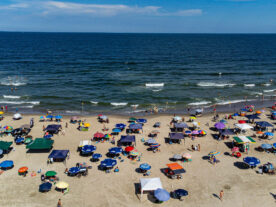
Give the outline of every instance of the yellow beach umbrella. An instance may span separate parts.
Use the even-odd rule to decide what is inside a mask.
[[[197,118],[193,116],[190,117],[191,120],[195,120]]]
[[[4,112],[2,111],[0,111],[0,115],[4,114]]]
[[[56,182],[56,187],[60,189],[67,189],[69,186],[69,184],[65,182],[61,181],[57,183]]]
[[[90,127],[90,123],[84,123],[84,127]]]

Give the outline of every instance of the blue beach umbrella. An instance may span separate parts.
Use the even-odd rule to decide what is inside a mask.
[[[46,118],[48,119],[52,119],[53,117],[53,115],[47,115]]]
[[[156,142],[156,140],[152,138],[151,138],[147,140],[146,143],[151,144],[157,143]]]
[[[266,127],[273,127],[273,125],[268,122],[264,121],[260,121],[262,122],[256,122],[257,125],[263,128]]]
[[[168,192],[164,189],[159,188],[155,190],[154,193],[155,198],[159,200],[160,201],[165,202],[163,201],[168,201],[170,199],[170,195],[169,192]]]
[[[110,148],[109,151],[110,154],[118,154],[122,152],[123,151],[122,148],[118,147],[112,147],[114,148]]]
[[[0,163],[0,168],[9,168],[13,166],[14,164],[12,160],[7,160]]]
[[[178,189],[174,191],[176,195],[180,197],[187,196],[188,195],[188,191],[187,191],[183,189]]]
[[[273,147],[276,148],[276,143],[273,143]]]
[[[24,142],[24,138],[22,137],[17,138],[15,140],[16,144],[23,143]]]
[[[116,128],[112,129],[112,132],[116,133],[120,133],[121,131],[121,129],[119,128]]]
[[[143,170],[150,170],[151,168],[151,166],[149,164],[145,163],[142,164],[138,167]]]
[[[142,124],[147,123],[147,120],[145,119],[138,119],[135,121]]]
[[[192,131],[188,130],[184,132],[186,133],[184,134],[192,134]]]
[[[96,149],[96,147],[92,145],[84,145],[81,149],[82,153],[91,153],[95,151]]]
[[[239,116],[239,114],[237,113],[235,113],[231,116]]]
[[[259,114],[255,114],[251,115],[246,115],[246,117],[250,120],[259,119],[261,118],[257,115]]]
[[[260,160],[255,157],[245,157],[243,160],[244,162],[248,164],[248,165],[253,167],[258,165],[259,163],[260,165]]]
[[[274,136],[275,135],[271,132],[265,132],[264,135],[270,136]]]
[[[264,143],[266,144],[262,144],[261,147],[261,148],[266,149],[271,149],[272,147],[272,145],[268,144]]]
[[[116,123],[115,127],[121,129],[123,129],[127,126],[125,124],[121,123],[117,124]]]
[[[106,159],[102,161],[101,162],[101,166],[108,168],[110,168],[114,167],[117,163],[117,161],[113,159]]]
[[[227,121],[223,119],[223,120],[218,121],[225,124],[227,123]]]
[[[55,116],[56,119],[62,119],[62,116],[60,115]]]
[[[80,169],[77,167],[73,167],[69,169],[68,172],[70,174],[76,174],[80,172]]]
[[[51,190],[52,184],[49,182],[48,182],[41,184],[39,187],[39,191],[42,192],[46,192]]]
[[[50,134],[46,135],[43,137],[46,139],[50,139],[54,136]]]
[[[92,155],[93,160],[94,159],[98,159],[102,157],[102,155],[98,153],[96,153]]]
[[[156,143],[154,143],[150,145],[150,148],[156,148],[160,147],[160,144]]]

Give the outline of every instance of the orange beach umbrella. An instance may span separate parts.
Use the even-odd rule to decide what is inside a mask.
[[[24,173],[28,171],[28,167],[24,166],[24,167],[19,168],[18,172],[20,173]]]

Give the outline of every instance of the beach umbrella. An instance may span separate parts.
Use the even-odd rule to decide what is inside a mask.
[[[47,171],[45,174],[46,177],[54,177],[57,173],[54,171]]]
[[[239,114],[237,113],[235,113],[231,116],[239,116]]]
[[[123,151],[122,148],[118,147],[112,147],[114,148],[110,148],[109,151],[110,154],[118,154],[122,152]]]
[[[188,134],[186,135],[191,134],[192,134],[192,131],[187,130],[186,132],[185,130],[185,134]]]
[[[255,114],[251,115],[246,115],[246,117],[250,120],[259,119],[261,118],[257,115],[259,114]]]
[[[182,159],[182,156],[179,154],[175,154],[173,157],[173,159],[178,160]]]
[[[138,167],[142,170],[146,170],[146,171],[151,169],[151,167],[148,163],[144,163],[142,164]]]
[[[127,152],[130,152],[135,149],[134,148],[133,146],[129,146],[125,148],[126,153]]]
[[[102,157],[102,155],[98,153],[96,153],[92,155],[93,160],[94,159],[98,159]]]
[[[53,117],[53,115],[47,115],[46,118],[48,119],[52,119]]]
[[[132,117],[128,119],[130,120],[128,121],[133,122],[137,120],[135,117]]]
[[[258,165],[259,163],[260,165],[260,160],[255,157],[245,157],[243,160],[245,163],[253,167]]]
[[[259,134],[263,134],[263,132],[262,131],[258,131],[255,133]]]
[[[17,113],[13,115],[13,119],[21,119],[22,117],[20,113]]]
[[[259,111],[256,111],[256,114],[261,114],[263,112]]]
[[[108,168],[110,168],[114,167],[117,163],[118,162],[114,159],[106,159],[102,161],[101,162],[101,166]]]
[[[101,133],[98,132],[94,134],[94,137],[97,138],[103,138],[105,136],[103,135],[105,134]]]
[[[244,120],[239,120],[238,123],[243,124],[247,122]]]
[[[18,172],[20,173],[24,173],[28,171],[28,167],[24,166],[24,167],[19,168]]]
[[[127,126],[125,124],[121,123],[117,124],[116,123],[115,127],[121,129],[123,129]]]
[[[273,143],[273,147],[276,148],[276,143]]]
[[[266,149],[271,149],[272,147],[272,145],[265,143],[266,144],[262,144],[261,147],[261,148]]]
[[[96,116],[100,117],[104,115],[103,114],[99,114]]]
[[[155,143],[154,143],[150,145],[150,148],[158,148],[160,145],[161,144]]]
[[[195,130],[193,131],[192,132],[193,135],[198,135],[200,133],[196,130]]]
[[[204,135],[208,134],[205,132],[207,131],[201,130],[197,131],[200,133],[198,134]]]
[[[39,186],[39,191],[42,192],[46,192],[51,190],[52,184],[53,183],[47,182],[43,183]]]
[[[110,134],[106,134],[105,133],[104,138],[108,139],[112,137],[112,135]]]
[[[119,128],[116,128],[112,129],[112,132],[116,133],[120,133],[121,131],[121,129]]]
[[[139,154],[137,150],[134,150],[130,152],[130,155],[133,156],[138,156]]]
[[[0,163],[0,168],[8,168],[13,167],[14,164],[12,160],[6,160]]]
[[[227,123],[227,121],[223,119],[223,120],[218,121],[225,124]]]
[[[45,119],[47,117],[45,116],[40,116],[40,119]]]
[[[147,123],[147,120],[145,119],[137,119],[136,122],[144,124],[145,123]]]
[[[151,131],[151,134],[156,134],[160,133],[159,130],[155,130]]]
[[[157,143],[156,142],[156,140],[152,138],[148,138],[150,139],[146,140],[146,143],[151,144]]]
[[[71,117],[72,122],[73,121],[76,121],[80,118],[76,116],[72,116],[74,117]]]
[[[84,123],[84,127],[87,127],[85,128],[90,127],[90,123]]]
[[[91,153],[95,151],[96,149],[96,147],[92,145],[84,145],[81,149],[82,153]]]
[[[264,121],[260,121],[262,122],[256,122],[256,126],[257,125],[263,128],[268,127],[273,127],[273,125],[268,122]]]
[[[196,127],[200,126],[199,125],[199,122],[192,122],[192,125]]]
[[[56,115],[55,118],[58,119],[62,119],[62,116],[60,115]]]
[[[99,117],[99,118],[103,120],[107,120],[109,118],[107,116],[103,115]]]
[[[183,189],[178,189],[174,191],[177,196],[180,197],[187,196],[188,195],[188,191],[187,191]]]
[[[24,138],[22,137],[18,137],[20,138],[16,138],[15,141],[16,144],[23,143],[24,142]]]
[[[264,135],[270,136],[274,136],[275,135],[271,132],[265,132]]]
[[[46,135],[43,137],[46,139],[50,139],[54,136],[50,134]]]
[[[0,111],[0,115],[3,115],[5,113],[2,111]]]
[[[163,201],[168,201],[170,199],[170,195],[169,192],[168,192],[164,189],[159,188],[155,190],[154,193],[155,198],[159,200],[160,201],[165,202]]]
[[[173,119],[175,120],[173,121],[181,121],[183,119],[181,117],[177,116],[176,115]]]
[[[69,184],[63,181],[60,181],[56,183],[56,187],[59,189],[67,189],[69,186]]]
[[[237,147],[233,147],[231,151],[234,152],[238,152],[239,150],[239,148]]]
[[[214,128],[220,129],[224,129],[225,128],[225,124],[221,122],[216,123],[214,126],[216,127]]]
[[[219,130],[222,136],[223,135],[234,135],[235,134],[232,130],[228,129],[222,129],[224,130]]]
[[[191,116],[190,119],[191,120],[195,120],[197,118],[195,116]]]
[[[216,156],[220,154],[221,153],[217,151],[213,151],[208,154],[210,156]]]
[[[80,172],[80,169],[77,167],[71,167],[68,171],[69,174],[76,174]]]
[[[4,150],[0,149],[0,155],[3,155],[3,151]]]
[[[191,159],[192,157],[192,155],[188,153],[185,153],[181,156],[186,159]]]

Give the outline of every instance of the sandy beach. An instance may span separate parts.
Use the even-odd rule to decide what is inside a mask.
[[[64,117],[61,123],[66,135],[54,135],[54,149],[70,149],[70,159],[65,163],[55,163],[47,165],[47,160],[49,153],[27,153],[26,145],[11,145],[15,148],[9,154],[5,154],[1,161],[8,160],[13,160],[15,165],[13,169],[3,172],[0,176],[1,185],[0,192],[0,202],[2,207],[15,207],[28,206],[33,207],[56,206],[59,198],[61,198],[63,206],[77,207],[114,206],[192,206],[196,207],[231,206],[243,207],[250,206],[262,206],[267,207],[275,205],[276,183],[276,175],[257,174],[254,169],[240,169],[233,164],[241,161],[244,156],[255,156],[260,159],[262,164],[269,162],[274,163],[275,156],[271,153],[258,152],[253,148],[265,143],[273,144],[274,140],[266,141],[256,139],[257,144],[252,144],[248,155],[242,154],[242,158],[236,158],[223,154],[231,151],[224,142],[232,142],[232,136],[226,141],[218,141],[212,137],[212,131],[204,124],[209,123],[210,127],[216,123],[211,121],[212,114],[204,114],[196,120],[200,123],[200,129],[206,130],[207,136],[193,140],[187,138],[180,144],[166,144],[164,139],[170,132],[170,121],[174,115],[154,115],[146,117],[148,121],[144,126],[143,133],[136,135],[136,148],[141,155],[141,161],[132,161],[123,156],[124,162],[118,162],[119,173],[112,172],[108,174],[103,171],[98,170],[99,163],[90,162],[90,157],[81,157],[77,151],[80,140],[92,139],[94,133],[103,129],[103,124],[99,123],[96,116],[86,117],[80,117],[92,125],[88,132],[77,131],[77,124],[69,124],[70,117]],[[135,186],[144,175],[135,171],[140,164],[146,162],[152,166],[150,177],[160,177],[164,189],[170,192],[179,188],[186,189],[189,193],[182,202],[173,198],[162,204],[153,203],[145,193],[140,201],[140,197],[135,194]],[[39,193],[38,188],[41,183],[40,173],[31,178],[31,172],[40,170],[44,173],[49,170],[55,170],[60,180],[69,183],[69,192],[65,195],[53,189],[47,193]],[[179,162],[186,171],[182,179],[169,179],[159,169],[165,168],[167,163],[171,163],[170,159],[175,154],[182,154],[186,152],[192,153],[192,162]],[[0,123],[2,126],[10,125],[16,128],[29,123],[30,119],[34,117],[34,126],[30,133],[34,138],[43,137],[42,128],[53,122],[39,122],[39,115],[23,115],[23,120],[13,121],[11,115],[7,115]],[[141,138],[147,139],[149,133],[154,129],[153,125],[156,121],[161,122],[160,132],[156,139],[161,145],[160,152],[147,151],[147,147],[141,142]],[[67,176],[64,172],[65,168],[69,168],[75,166],[77,162],[85,162],[93,167],[89,171],[88,176],[79,178]],[[105,124],[110,133],[116,123],[127,123],[129,117],[109,116],[110,124]],[[222,153],[217,157],[221,162],[213,165],[203,158],[213,149]],[[95,144],[97,148],[96,152],[103,154],[103,160],[109,148],[115,146],[108,142]],[[18,169],[23,166],[29,166],[29,173],[26,177],[18,176]],[[195,145],[200,144],[202,150],[191,152],[191,144]],[[232,128],[238,119],[245,119],[240,117],[235,120],[228,120],[227,126]],[[266,109],[266,112],[261,115],[262,120],[273,122],[266,117],[270,110]],[[225,196],[221,202],[217,196],[223,188]],[[13,141],[13,136],[6,136],[0,139],[6,141]],[[247,135],[252,135],[253,131],[248,130]],[[125,134],[124,130],[116,139]],[[69,128],[64,128],[67,121]],[[183,117],[188,121],[188,116]]]

